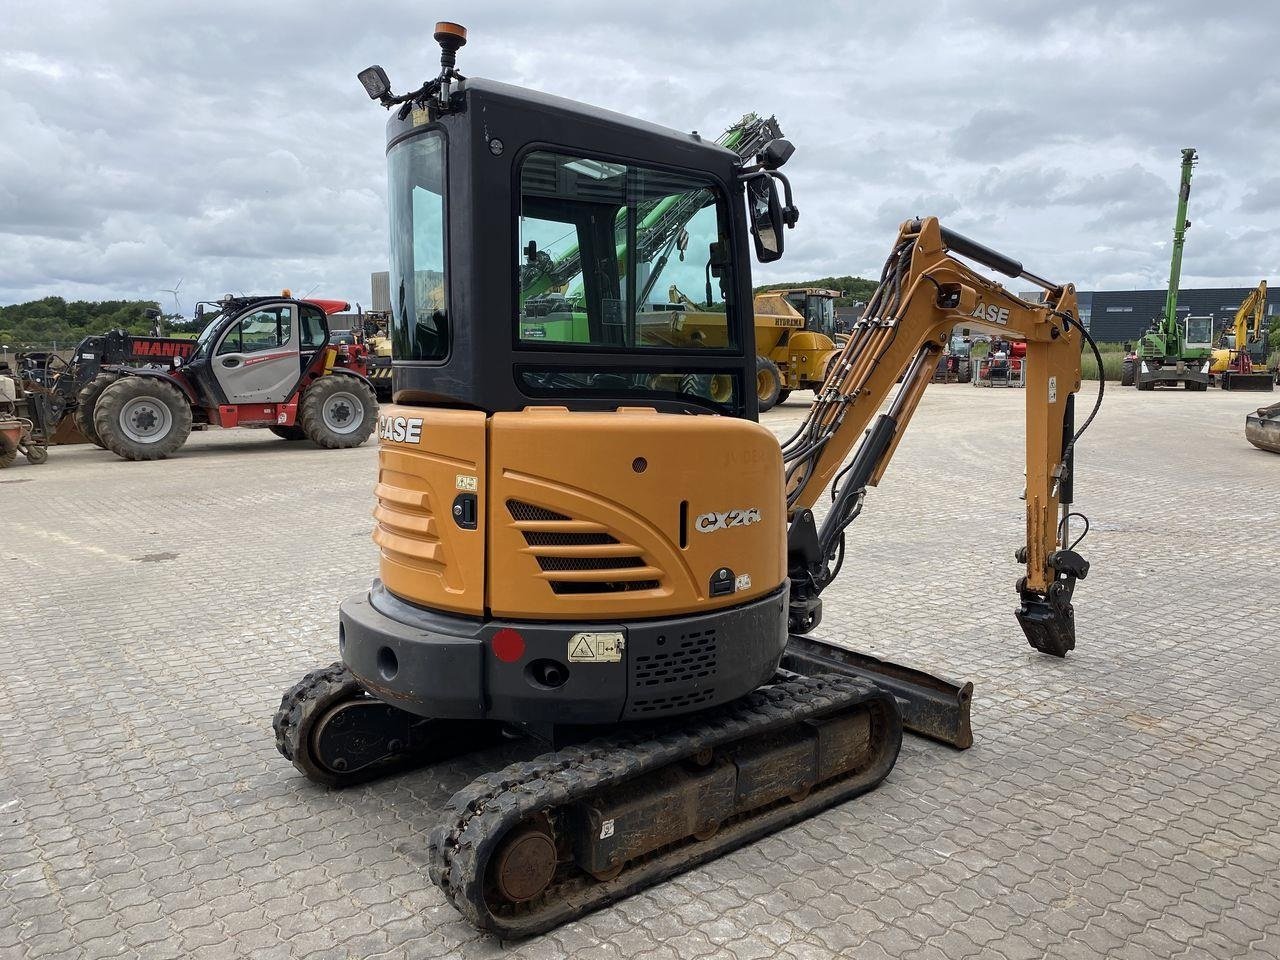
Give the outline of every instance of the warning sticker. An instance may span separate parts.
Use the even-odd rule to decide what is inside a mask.
[[[455,480],[457,489],[461,491],[474,492],[478,492],[478,479],[475,475],[457,474]]]
[[[603,840],[613,836],[615,831],[615,820],[611,818],[603,821],[601,826],[600,839]]]
[[[568,641],[568,658],[569,662],[613,663],[620,662],[625,644],[624,635],[620,632],[603,632],[599,633],[576,633]]]
[[[1049,379],[1048,392],[1048,403],[1056,403],[1057,397],[1057,389],[1056,376],[1051,376]]]

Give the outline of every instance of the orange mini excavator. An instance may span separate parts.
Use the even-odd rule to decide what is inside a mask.
[[[380,551],[379,579],[340,607],[340,663],[311,673],[285,694],[274,725],[280,750],[310,779],[337,787],[475,749],[501,731],[543,739],[554,751],[480,778],[454,796],[430,837],[430,876],[474,925],[508,938],[538,933],[878,785],[895,763],[904,728],[966,748],[970,689],[805,637],[821,620],[823,590],[857,558],[846,531],[881,478],[957,323],[1027,341],[1026,531],[1016,617],[1034,648],[1060,658],[1075,645],[1072,591],[1088,570],[1070,535],[1075,398],[1083,337],[1073,288],[1030,275],[1020,264],[923,218],[902,223],[874,295],[795,435],[783,443],[757,421],[750,260],[775,261],[798,214],[781,168],[794,148],[776,137],[748,159],[700,137],[500,83],[462,77],[454,62],[466,33],[455,24],[438,24],[442,72],[413,93],[395,96],[381,67],[360,75],[368,94],[393,110],[387,126],[394,405],[382,409],[374,539]],[[679,304],[645,302],[646,289],[698,290],[697,325],[721,324],[714,336],[655,336],[691,322]],[[1042,286],[1044,303],[1025,302],[960,258]],[[572,248],[579,271],[548,289],[545,273]]]

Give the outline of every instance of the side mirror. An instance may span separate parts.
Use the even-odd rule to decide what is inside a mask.
[[[778,170],[787,162],[796,149],[790,141],[779,138],[768,141],[758,155],[758,159],[762,168],[768,170]]]
[[[784,246],[783,234],[784,224],[783,212],[774,180],[767,175],[757,175],[746,181],[747,207],[757,260],[762,263],[774,262],[782,257]]]
[[[378,65],[373,65],[358,73],[358,78],[370,99],[379,100],[389,95],[390,91],[389,79],[383,69]]]

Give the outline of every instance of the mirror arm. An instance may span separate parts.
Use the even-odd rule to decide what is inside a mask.
[[[800,210],[794,205],[791,185],[787,177],[777,171],[766,171],[769,176],[782,183],[784,192],[783,218],[787,228],[794,228],[798,220]]]

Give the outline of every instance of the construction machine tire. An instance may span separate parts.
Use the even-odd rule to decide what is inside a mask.
[[[759,411],[764,412],[774,407],[779,401],[782,389],[782,379],[780,371],[776,364],[768,358],[757,356],[757,365],[756,388]]]
[[[363,381],[352,376],[335,373],[315,379],[304,391],[299,409],[299,421],[306,436],[319,446],[331,449],[358,447],[372,435],[378,417],[378,402],[373,390]]]
[[[307,433],[299,424],[285,426],[272,426],[268,428],[274,435],[287,441],[299,441],[307,439]]]
[[[125,459],[133,461],[149,461],[167,458],[184,444],[192,429],[192,410],[187,398],[173,385],[153,377],[123,376],[107,387],[99,397],[94,409],[94,426],[106,449]]]
[[[1136,363],[1131,360],[1125,360],[1122,364],[1120,383],[1121,386],[1133,386],[1135,381]]]
[[[957,376],[957,383],[964,384],[972,382],[973,374],[971,364],[966,362],[959,365]]]
[[[73,417],[76,426],[86,438],[101,449],[107,448],[97,433],[93,418],[96,405],[102,393],[107,387],[118,379],[118,375],[110,373],[101,373],[81,388],[76,397],[77,404]]]
[[[732,402],[734,397],[733,380],[730,376],[722,374],[686,374],[680,381],[680,392],[709,399],[717,403],[728,404]]]
[[[781,404],[785,402],[790,396],[792,391],[789,389],[784,389],[779,392],[776,403]]]
[[[18,443],[5,434],[0,433],[0,469],[8,467],[16,460],[18,451]]]

